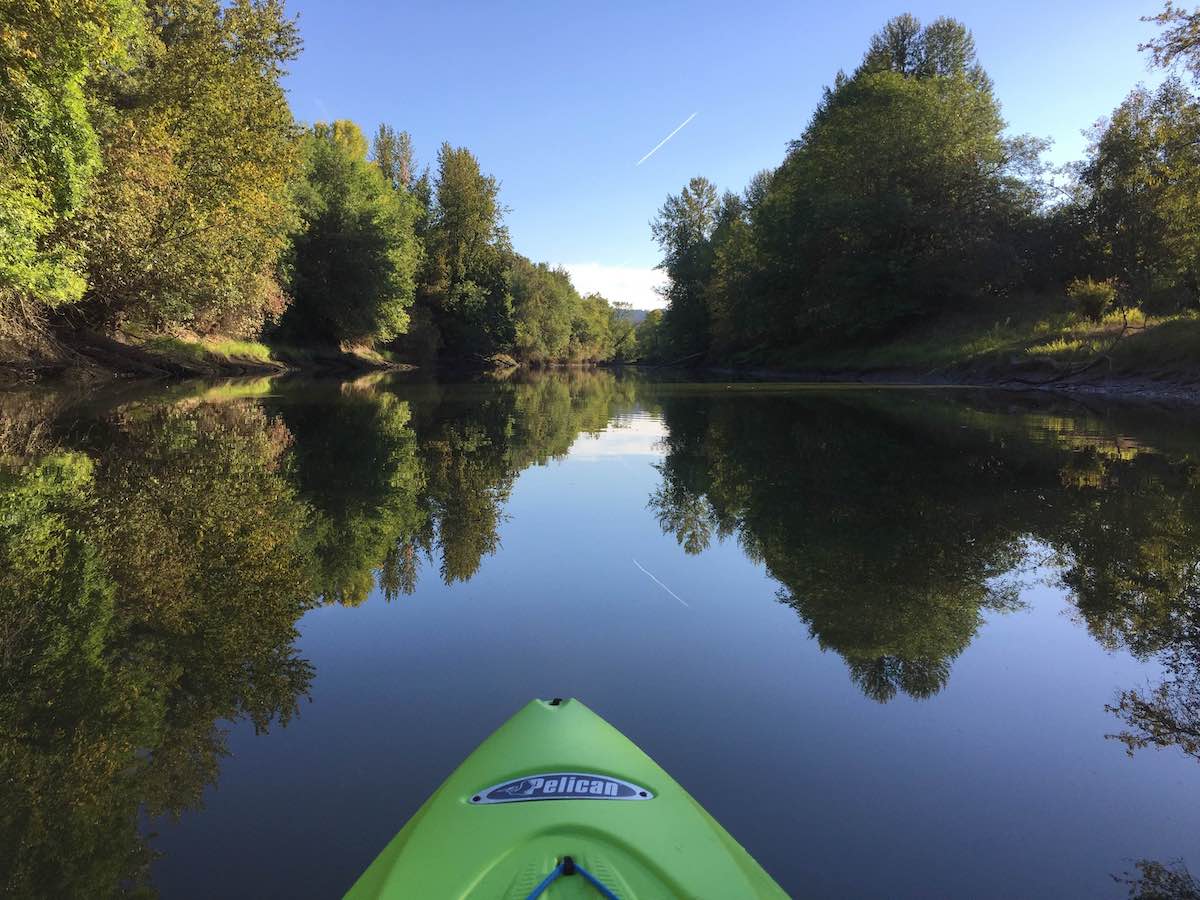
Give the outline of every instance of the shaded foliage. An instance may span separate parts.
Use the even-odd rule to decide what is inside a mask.
[[[677,195],[669,196],[652,224],[652,233],[665,254],[661,266],[670,278],[664,295],[669,305],[663,320],[663,329],[669,340],[672,351],[680,356],[703,352],[708,335],[709,319],[704,293],[712,268],[712,252],[711,242],[719,211],[719,199],[715,186],[704,177],[696,177]]]
[[[672,355],[706,354],[722,357],[739,351],[791,346],[815,341],[876,339],[918,320],[950,312],[983,295],[1003,292],[1022,278],[1027,225],[1040,203],[1035,176],[1041,142],[1007,136],[990,80],[977,61],[972,34],[955,20],[939,19],[925,27],[908,15],[891,20],[873,39],[861,66],[850,76],[840,73],[779,168],[756,176],[743,195],[719,194],[705,179],[693,179],[682,194],[668,198],[652,228],[664,251],[663,267],[670,278],[665,329]]]
[[[421,253],[413,228],[418,211],[416,201],[366,159],[366,140],[352,122],[315,125],[304,143],[306,162],[305,175],[296,192],[301,225],[293,242],[290,285],[294,300],[281,325],[284,334],[314,342],[387,342],[408,329],[408,312],[414,298],[415,276]]]
[[[779,168],[756,175],[742,195],[723,194],[701,177],[665,202],[651,228],[663,251],[668,307],[658,344],[642,343],[641,354],[657,361],[769,360],[888,342],[929,320],[969,319],[973,311],[1000,309],[1032,292],[1061,293],[1072,283],[1113,284],[1118,307],[1142,306],[1150,314],[1172,314],[1200,304],[1199,135],[1196,97],[1175,77],[1153,91],[1139,87],[1095,130],[1087,158],[1053,184],[1041,159],[1045,141],[1008,134],[990,79],[977,58],[974,37],[962,23],[944,17],[924,25],[907,13],[891,20],[872,38],[860,65],[850,74],[839,72]],[[1170,2],[1154,20],[1166,28],[1147,48],[1156,64],[1197,70],[1197,16]]]
[[[1142,87],[1132,92],[1107,121],[1094,128],[1089,158],[1080,170],[1078,201],[1084,211],[1091,269],[1119,283],[1123,302],[1157,312],[1171,312],[1200,303],[1200,215],[1200,105],[1177,79],[1168,79],[1154,93]]]

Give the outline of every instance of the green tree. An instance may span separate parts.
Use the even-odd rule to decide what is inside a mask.
[[[726,358],[743,351],[762,353],[837,340],[847,343],[880,339],[917,320],[954,311],[982,295],[1004,293],[1028,275],[1040,201],[1040,141],[1008,137],[988,76],[976,58],[973,36],[961,23],[944,17],[924,26],[909,14],[890,20],[871,42],[860,66],[849,76],[840,72],[778,170],[758,173],[742,195],[721,196],[702,178],[665,204],[652,228],[663,249],[669,281],[664,330],[673,356],[707,353]]]
[[[508,288],[511,294],[514,320],[514,354],[519,359],[537,364],[562,360],[567,357],[572,334],[573,315],[581,300],[567,273],[561,269],[552,269],[545,263],[534,264],[521,255],[514,254],[508,273]]]
[[[1154,92],[1140,87],[1129,95],[1108,121],[1095,127],[1088,160],[1080,169],[1081,202],[1098,274],[1119,280],[1127,304],[1145,303],[1150,310],[1167,311],[1196,305],[1200,296],[1200,104],[1178,80],[1171,77]]]
[[[513,354],[519,359],[537,364],[556,362],[587,363],[605,362],[614,358],[631,359],[637,354],[632,322],[622,317],[618,307],[596,293],[581,297],[572,284],[568,273],[560,268],[553,269],[544,263],[534,264],[518,254],[513,254],[508,272],[508,286],[512,299],[514,330]]]
[[[289,184],[299,164],[294,123],[281,83],[285,66],[300,50],[296,23],[285,15],[282,0],[182,0],[153,6],[149,19],[150,37],[128,71],[108,71],[96,81],[94,105],[99,119],[104,166],[91,201],[72,232],[86,256],[88,277],[87,308],[90,321],[97,324],[141,323],[157,327],[176,325],[250,335],[283,311],[284,298],[275,273],[293,224]]]
[[[778,339],[795,343],[830,330],[847,336],[880,335],[916,319],[950,310],[986,291],[1003,289],[1020,274],[1019,259],[1010,238],[1014,225],[1033,213],[1038,196],[1024,177],[1035,170],[1040,143],[1026,139],[1009,139],[988,79],[975,58],[971,34],[960,24],[944,18],[923,29],[909,16],[885,25],[852,77],[839,76],[774,178],[756,216],[758,253],[769,273],[762,288],[768,305],[790,309],[791,321],[778,321]]]
[[[438,168],[425,235],[426,256],[418,292],[418,302],[429,309],[430,318],[440,334],[439,342],[451,356],[488,355],[511,347],[514,336],[512,304],[506,278],[510,250],[507,232],[501,223],[502,210],[498,201],[499,184],[492,176],[483,174],[476,158],[469,150],[443,144],[438,153]]]
[[[635,328],[635,337],[637,349],[637,359],[649,362],[666,362],[667,347],[662,325],[663,314],[662,310],[655,309],[648,311],[645,317]]]
[[[284,332],[310,340],[339,342],[388,341],[406,330],[409,308],[413,301],[420,246],[412,227],[418,211],[416,201],[405,192],[394,190],[379,169],[365,159],[365,139],[354,124],[343,120],[332,125],[317,124],[305,142],[306,160],[305,175],[296,193],[302,224],[293,241],[290,282],[294,300],[282,324]]]
[[[669,196],[651,225],[653,234],[665,257],[660,265],[670,278],[664,295],[668,303],[662,326],[673,352],[681,356],[695,356],[707,350],[709,321],[705,292],[712,265],[711,237],[718,220],[719,202],[716,187],[704,177],[696,177],[677,195]]]
[[[409,190],[413,188],[414,174],[414,161],[410,134],[404,131],[398,132],[388,124],[380,124],[372,142],[372,160],[378,167],[388,182],[397,190]]]
[[[941,17],[924,27],[913,15],[905,13],[892,19],[872,39],[863,61],[861,71],[873,72],[890,71],[903,75],[923,78],[936,77],[964,77],[983,90],[990,91],[992,83],[977,60],[974,37],[963,24],[951,18]]]
[[[1162,11],[1156,15],[1142,19],[1165,27],[1165,31],[1152,41],[1142,45],[1139,49],[1150,51],[1153,63],[1161,68],[1169,68],[1181,62],[1196,80],[1200,80],[1200,10],[1191,12],[1169,0],[1165,0]]]
[[[360,127],[351,120],[341,119],[328,123],[317,123],[312,130],[313,134],[335,145],[346,157],[359,161],[364,161],[368,158],[369,147],[368,142]]]
[[[572,362],[590,363],[608,360],[613,356],[613,308],[603,296],[593,293],[579,299],[573,310],[569,351],[569,357]]]
[[[128,63],[128,50],[140,37],[146,8],[137,0],[7,0],[0,18],[0,337],[16,338],[31,328],[38,328],[46,310],[80,300],[87,285],[81,256],[64,238],[64,224],[82,209],[102,157],[85,87],[89,78]]]
[[[756,263],[753,230],[753,202],[758,201],[757,192],[765,191],[770,175],[764,172],[758,175],[742,198],[727,192],[723,197],[711,241],[713,252],[712,270],[705,291],[712,348],[721,357],[738,348],[758,344],[770,333],[773,324],[761,315],[761,304],[754,303]],[[757,312],[757,320],[749,318]]]

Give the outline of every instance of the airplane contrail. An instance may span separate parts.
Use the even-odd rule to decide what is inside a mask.
[[[641,565],[636,559],[633,559],[634,565],[665,591],[686,607],[690,608],[690,605],[675,593]]]
[[[695,118],[698,113],[694,112],[637,162],[634,166],[639,166],[648,159],[662,147],[681,130]]]

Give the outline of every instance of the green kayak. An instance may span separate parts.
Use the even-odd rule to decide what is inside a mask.
[[[353,900],[372,898],[494,898],[498,900],[568,900],[676,898],[779,898],[787,896],[758,863],[673,779],[627,738],[577,700],[532,701],[503,725],[459,766],[389,843],[346,895]]]

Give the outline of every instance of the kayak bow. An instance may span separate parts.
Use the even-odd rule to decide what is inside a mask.
[[[611,895],[624,900],[659,898],[781,898],[787,896],[764,870],[682,787],[626,737],[577,700],[532,701],[504,724],[457,768],[390,842],[349,891],[347,900],[473,898],[591,900]]]

